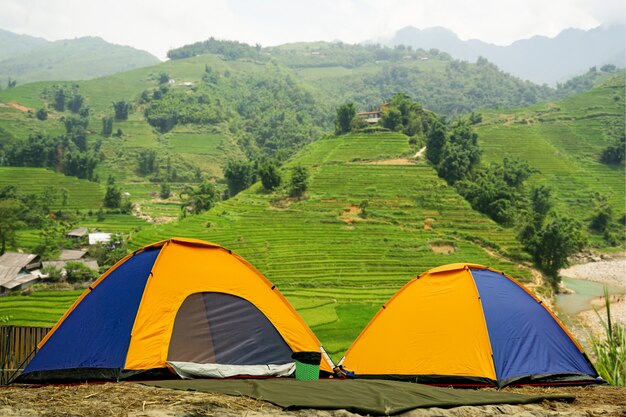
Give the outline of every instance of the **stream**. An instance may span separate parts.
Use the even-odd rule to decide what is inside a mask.
[[[577,316],[580,312],[593,309],[591,302],[595,299],[604,296],[604,287],[607,286],[610,294],[624,294],[624,289],[613,286],[608,286],[602,283],[580,279],[568,278],[563,278],[562,280],[565,286],[576,292],[572,294],[557,294],[555,302],[555,310],[561,320],[567,325],[578,325]]]

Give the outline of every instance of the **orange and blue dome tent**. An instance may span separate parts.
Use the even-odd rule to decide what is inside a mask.
[[[215,244],[193,239],[174,238],[149,245],[128,255],[105,273],[88,288],[39,344],[37,353],[19,378],[18,382],[53,382],[162,377],[175,372],[182,377],[288,376],[294,372],[293,352],[323,352],[319,341],[299,315],[272,283],[241,257]],[[332,363],[322,360],[321,370],[332,373]]]
[[[500,387],[512,384],[544,384],[551,385],[571,383],[581,384],[598,382],[598,374],[580,346],[556,316],[535,296],[515,280],[501,272],[480,265],[458,263],[432,269],[411,280],[388,301],[366,327],[351,346],[340,363],[346,369],[354,372],[357,378],[384,378],[440,385],[472,386],[493,385]]]

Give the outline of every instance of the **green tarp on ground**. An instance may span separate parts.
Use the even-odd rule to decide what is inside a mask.
[[[302,381],[287,379],[261,379],[215,380],[202,379],[190,380],[171,380],[143,382],[147,385],[166,388],[228,394],[238,396],[242,395],[272,403],[286,409],[308,408],[329,410],[342,409],[357,413],[375,415],[392,415],[418,408],[436,407],[445,408],[470,405],[507,404],[524,404],[540,402],[546,399],[554,400],[573,401],[574,397],[569,395],[557,396],[530,396],[503,392],[442,388],[404,382],[377,380],[332,380]]]

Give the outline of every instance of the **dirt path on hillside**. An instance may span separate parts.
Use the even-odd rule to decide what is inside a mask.
[[[0,387],[0,415],[7,417],[94,417],[116,416],[137,417],[180,417],[203,416],[249,417],[261,416],[294,417],[350,417],[358,415],[342,410],[316,410],[310,409],[287,411],[263,401],[242,397],[150,387],[128,382],[67,386],[48,386],[36,388],[12,387]],[[626,388],[601,387],[579,387],[545,388],[536,387],[508,388],[503,391],[531,395],[544,395],[567,394],[577,396],[573,403],[549,401],[537,404],[458,407],[445,410],[440,408],[416,409],[399,415],[405,417],[466,416],[482,417],[493,416],[512,416],[525,417],[548,416],[560,417],[585,416],[626,416]]]
[[[30,108],[23,106],[15,102],[7,102],[6,105],[25,112],[31,110]]]

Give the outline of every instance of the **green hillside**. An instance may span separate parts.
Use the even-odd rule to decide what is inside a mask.
[[[617,142],[620,134],[624,136],[624,123],[626,119],[624,99],[625,78],[622,74],[587,92],[556,102],[547,103],[513,111],[495,111],[483,113],[483,122],[477,128],[485,162],[499,161],[506,157],[519,157],[528,161],[531,166],[539,171],[530,178],[529,183],[549,185],[553,190],[558,210],[575,217],[586,225],[595,212],[592,194],[599,193],[608,197],[616,220],[625,215],[625,178],[624,165],[608,165],[601,162],[601,156],[604,149]]]
[[[147,52],[135,49],[131,47],[112,44],[96,37],[85,37],[74,39],[35,43],[38,39],[34,38],[28,39],[18,38],[25,43],[19,48],[11,48],[11,54],[5,57],[0,56],[0,80],[4,84],[8,78],[18,81],[18,85],[36,81],[49,80],[83,80],[96,78],[140,67],[150,66],[158,63],[159,59]],[[0,46],[2,41],[2,33],[0,33]]]
[[[104,194],[104,189],[99,184],[56,173],[52,171],[38,168],[16,167],[0,167],[0,188],[9,185],[16,185],[22,194],[33,193],[38,194],[50,187],[67,190],[67,200],[66,209],[73,210],[87,208],[97,209],[100,205]],[[52,209],[58,209],[62,206],[53,206]]]
[[[218,243],[242,255],[276,284],[303,314],[332,354],[340,354],[386,299],[412,277],[430,268],[447,263],[467,261],[486,264],[506,271],[526,282],[530,281],[530,272],[520,269],[505,256],[519,254],[520,248],[512,231],[503,229],[484,216],[477,213],[424,162],[408,163],[403,159],[416,153],[405,135],[394,133],[364,135],[360,134],[323,138],[308,146],[289,163],[300,163],[310,169],[310,185],[304,200],[285,198],[284,191],[265,193],[259,184],[220,204],[209,212],[166,225],[144,228],[133,236],[132,248],[174,236],[193,237]],[[358,206],[367,200],[365,214]]]
[[[0,29],[0,61],[19,55],[33,49],[46,43],[47,41],[41,38],[32,37],[32,36],[16,34],[6,30]]]

